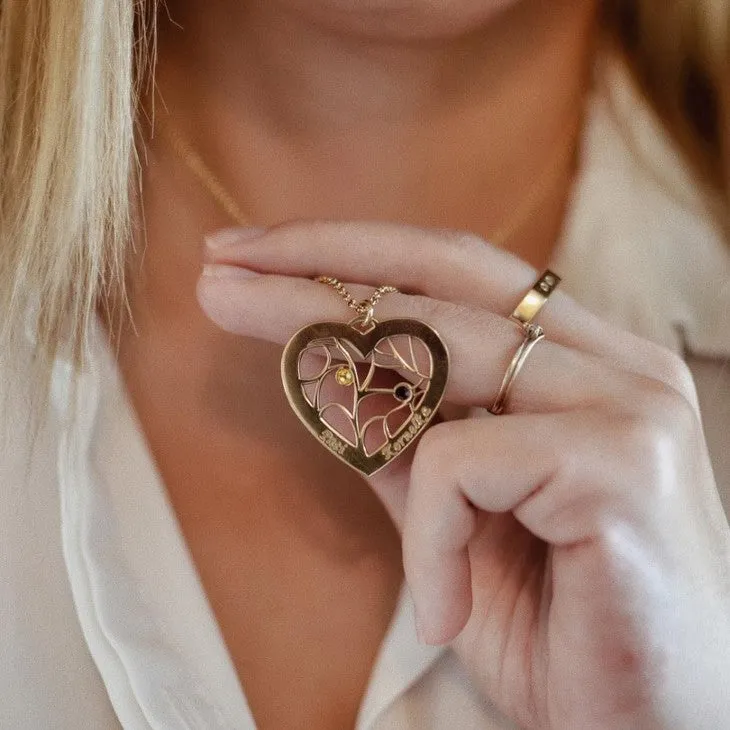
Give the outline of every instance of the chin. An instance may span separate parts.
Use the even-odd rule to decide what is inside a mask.
[[[385,39],[402,39],[423,40],[467,34],[478,29],[499,13],[513,6],[528,3],[534,0],[274,0],[280,7],[308,17],[313,22],[330,30]]]

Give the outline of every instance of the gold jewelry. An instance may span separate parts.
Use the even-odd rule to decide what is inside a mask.
[[[502,246],[509,240],[523,227],[560,181],[562,172],[575,153],[574,130],[569,124],[565,140],[556,149],[556,153],[552,164],[548,165],[529,190],[526,196],[516,207],[512,216],[501,224],[486,240],[497,246]],[[177,155],[226,214],[241,227],[251,226],[253,221],[238,204],[235,198],[176,126],[168,115],[164,121],[157,120],[156,129],[159,129]]]
[[[394,319],[378,322],[373,315],[376,304],[383,295],[399,291],[393,286],[379,286],[368,299],[357,301],[338,279],[323,276],[316,279],[332,287],[358,315],[348,322],[320,322],[306,326],[293,335],[285,347],[281,363],[281,375],[287,399],[298,417],[319,442],[338,458],[366,476],[371,476],[405,451],[431,422],[442,400],[448,379],[449,357],[446,345],[429,325],[414,319]]]
[[[544,331],[542,327],[538,325],[527,323],[524,327],[524,338],[514,355],[509,365],[505,374],[498,393],[493,404],[488,410],[494,415],[498,415],[502,413],[504,409],[506,400],[512,387],[514,380],[521,369],[527,357],[534,346],[538,341],[544,337]]]
[[[543,307],[550,295],[558,285],[561,280],[559,276],[550,270],[546,270],[540,277],[526,294],[512,313],[509,318],[520,324],[530,323]]]
[[[315,280],[333,287],[344,299],[349,308],[354,309],[357,313],[366,317],[363,323],[366,327],[372,320],[375,305],[381,299],[384,294],[398,292],[398,288],[387,285],[382,285],[376,288],[374,292],[368,299],[359,301],[352,296],[341,281],[334,277],[326,276],[319,276]]]
[[[398,291],[395,287],[379,286],[368,300],[357,301],[335,277],[320,276],[317,280],[333,287],[359,315],[346,324],[329,322],[317,323],[302,328],[289,341],[282,356],[281,373],[286,395],[295,413],[322,444],[343,461],[367,476],[372,475],[405,450],[431,421],[442,399],[448,377],[449,358],[446,345],[430,326],[415,319],[397,319],[378,323],[374,318],[375,305],[384,294]],[[524,327],[525,339],[512,358],[491,413],[501,413],[513,382],[532,348],[544,335],[542,327],[529,325],[561,278],[547,270],[509,317]],[[252,222],[223,184],[169,118],[159,127],[175,152],[226,214],[239,225],[248,226]],[[560,179],[559,174],[574,152],[573,133],[569,129],[568,143],[559,146],[554,165],[548,166],[516,210],[515,214],[489,237],[491,243],[501,246],[522,228]],[[384,414],[372,416],[363,422],[360,413],[362,402],[390,393],[401,404]],[[334,383],[342,388],[352,388],[351,408],[337,401],[322,404],[323,384],[331,374]],[[383,371],[414,377],[416,382],[401,381],[390,387],[374,387],[374,375]],[[314,353],[325,365],[307,373],[301,360]],[[401,423],[390,417],[406,406],[410,414]],[[382,438],[368,443],[374,425],[382,431]],[[339,416],[340,422],[336,425],[327,410]]]
[[[500,415],[504,410],[506,401],[515,379],[532,349],[545,335],[543,328],[531,322],[542,308],[550,295],[558,285],[561,280],[560,276],[547,269],[524,296],[508,318],[519,325],[523,332],[524,338],[517,349],[508,366],[493,405],[487,410],[494,415]]]
[[[202,158],[172,122],[169,116],[165,123],[156,124],[155,128],[160,130],[178,157],[194,175],[198,181],[230,219],[242,227],[250,226],[252,222],[244,213],[234,198],[220,180],[210,169]]]

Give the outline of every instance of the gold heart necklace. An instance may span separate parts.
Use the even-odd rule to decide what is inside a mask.
[[[294,334],[285,347],[281,364],[282,381],[287,398],[297,416],[320,443],[338,458],[366,476],[376,473],[411,446],[432,420],[442,400],[448,378],[449,358],[447,347],[435,330],[423,322],[413,319],[394,319],[378,322],[373,318],[375,305],[384,294],[398,291],[392,286],[379,286],[369,299],[357,302],[338,279],[322,276],[317,280],[332,286],[359,315],[348,322],[318,322],[304,327]]]

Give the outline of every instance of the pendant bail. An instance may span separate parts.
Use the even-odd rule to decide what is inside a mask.
[[[358,304],[357,311],[360,312],[357,317],[351,320],[348,324],[362,334],[368,333],[374,329],[378,322],[374,318],[374,306],[369,300],[364,300]]]
[[[360,311],[362,318],[362,327],[369,327],[373,321],[375,308],[373,303],[368,300],[363,300],[358,307],[358,311]]]

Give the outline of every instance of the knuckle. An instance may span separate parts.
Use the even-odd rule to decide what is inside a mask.
[[[534,282],[539,272],[531,265],[480,235],[471,231],[452,229],[441,229],[441,261],[445,260],[446,265],[458,271],[472,272],[481,265],[489,266],[492,271],[495,266],[508,268],[516,278],[524,278],[526,282]],[[440,270],[435,275],[443,275]]]
[[[449,325],[453,325],[457,329],[464,320],[470,321],[473,316],[473,311],[467,307],[455,303],[433,299],[428,297],[417,295],[409,295],[410,305],[417,316],[422,317],[427,321],[431,320],[435,322],[439,322],[441,327],[445,330]]]
[[[686,398],[690,399],[694,397],[695,389],[694,380],[690,368],[682,357],[668,348],[658,345],[653,345],[653,355],[657,377]]]
[[[614,422],[614,428],[617,433],[614,437],[615,443],[619,448],[619,452],[631,467],[639,471],[644,472],[651,467],[655,455],[662,452],[666,447],[668,434],[663,423],[645,411],[634,411],[624,414]]]
[[[475,254],[482,255],[487,242],[484,238],[477,234],[469,231],[459,230],[443,230],[446,245],[442,248],[448,259],[459,261],[470,261],[473,263]]]
[[[443,276],[444,270],[448,271],[459,272],[463,275],[472,272],[485,262],[489,245],[488,241],[476,233],[459,230],[445,230],[441,239],[439,254],[432,263],[439,270],[433,270],[428,273],[432,276]]]
[[[653,380],[653,385],[644,387],[640,396],[634,399],[631,409],[611,417],[612,439],[624,473],[633,475],[629,486],[635,498],[650,509],[660,500],[669,498],[678,486],[676,476],[681,470],[681,462],[685,458],[687,445],[696,438],[701,428],[695,412],[690,403],[671,387]]]
[[[695,433],[699,424],[698,416],[692,403],[681,392],[671,385],[663,381],[646,378],[642,378],[640,388],[640,393],[633,401],[635,409],[642,415],[641,419],[653,425],[653,431],[662,433],[669,438],[680,441]]]

